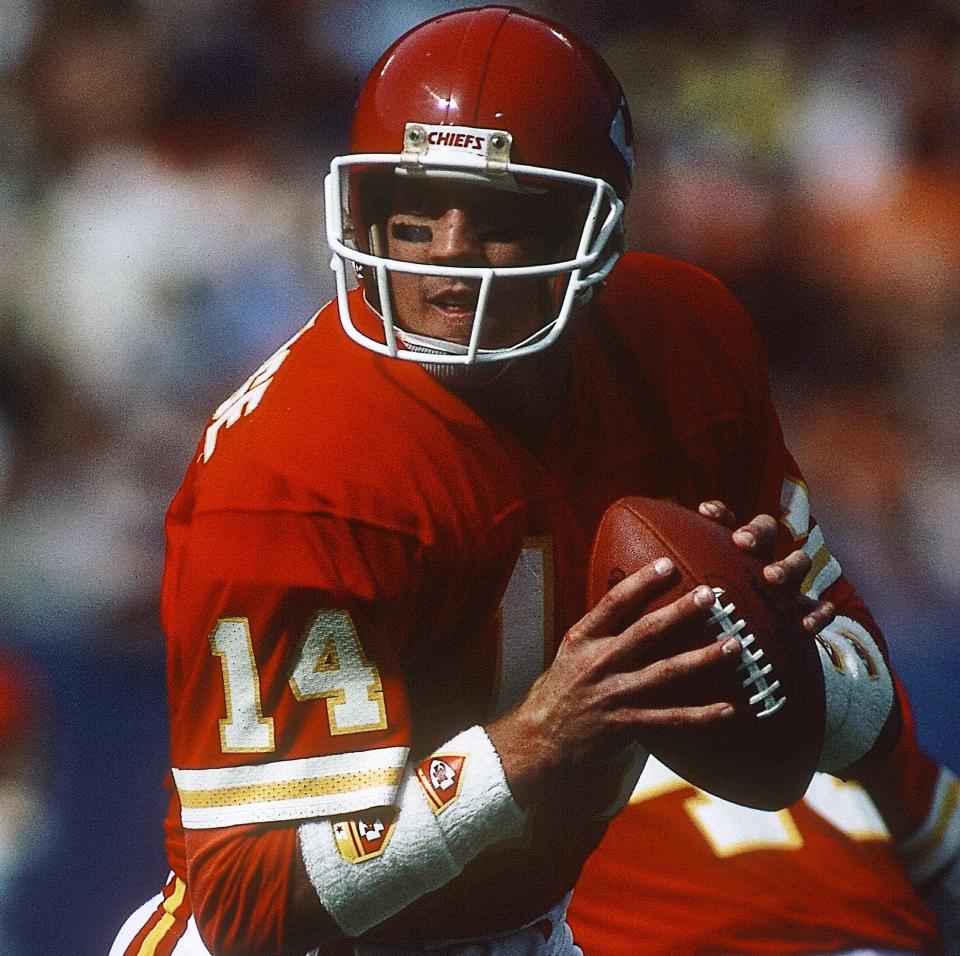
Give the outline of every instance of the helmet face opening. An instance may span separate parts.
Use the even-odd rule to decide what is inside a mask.
[[[511,359],[545,349],[558,339],[572,314],[606,278],[623,246],[621,218],[632,172],[631,123],[619,85],[599,56],[561,28],[512,8],[486,7],[444,14],[415,28],[389,48],[367,79],[357,104],[351,135],[351,153],[335,158],[325,184],[328,237],[337,284],[340,319],[349,337],[381,354],[428,364],[471,365]],[[351,313],[348,296],[355,274],[367,302],[381,318],[378,329]]]
[[[510,359],[546,348],[559,337],[573,310],[588,299],[594,287],[606,277],[620,251],[623,204],[610,185],[600,179],[506,162],[489,172],[472,162],[458,163],[444,149],[434,157],[423,156],[413,165],[402,155],[363,154],[335,158],[326,181],[327,239],[332,251],[341,320],[352,339],[380,353],[420,362],[463,364]],[[359,329],[349,311],[347,262],[363,284],[367,301],[382,317],[382,335]],[[443,219],[452,208],[466,220],[457,239],[447,239]],[[486,137],[490,130],[456,133],[472,140]]]

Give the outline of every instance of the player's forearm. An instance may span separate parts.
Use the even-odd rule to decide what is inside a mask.
[[[396,807],[380,823],[378,852],[358,859],[354,853],[356,842],[350,831],[350,821],[316,820],[301,825],[298,832],[305,869],[323,906],[347,935],[356,937],[393,916],[414,901],[453,880],[480,851],[497,842],[520,838],[526,820],[508,787],[498,755],[483,729],[475,726],[458,735],[407,772]]]
[[[936,914],[945,943],[944,954],[960,954],[960,782],[952,771],[939,765],[919,747],[911,706],[904,688],[894,674],[893,682],[896,693],[896,707],[900,720],[899,733],[893,746],[884,751],[876,747],[871,757],[848,771],[867,791],[883,818],[900,852],[907,875],[919,894]]]
[[[487,726],[486,731],[500,758],[506,781],[519,807],[526,808],[532,804],[548,779],[558,771],[561,759],[554,751],[554,740],[544,730],[544,724],[549,719],[546,714],[528,713],[528,709],[519,708]]]
[[[952,955],[960,953],[960,782],[952,771],[939,765],[921,750],[916,740],[909,704],[905,695],[902,699],[903,730],[895,748],[885,758],[859,777],[859,781],[867,790],[883,817],[898,847],[908,876],[918,892],[936,914],[945,944],[944,952]]]
[[[899,841],[909,838],[921,828],[930,815],[941,770],[938,764],[920,748],[917,738],[913,714],[905,689],[895,675],[894,681],[902,717],[901,730],[896,743],[885,756],[857,774],[856,778],[867,791],[880,812],[893,837]]]
[[[189,887],[193,912],[200,934],[211,953],[224,956],[298,956],[311,949],[333,943],[342,937],[335,923],[322,907],[302,865],[294,826],[241,825],[224,828],[185,831]]]
[[[187,831],[188,877],[198,925],[211,950],[218,954],[285,956],[347,937],[356,937],[381,924],[423,896],[453,880],[473,857],[492,844],[521,836],[525,819],[506,785],[496,752],[481,728],[475,727],[456,736],[437,752],[409,769],[396,807],[337,820],[321,819],[297,825],[247,826]],[[377,816],[378,850],[364,855],[364,831],[356,825]]]

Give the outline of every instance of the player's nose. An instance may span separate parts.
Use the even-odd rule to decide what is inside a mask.
[[[431,253],[435,262],[439,264],[482,265],[483,252],[478,232],[468,212],[462,209],[452,207],[447,209],[437,221],[433,229],[433,241],[431,247]]]

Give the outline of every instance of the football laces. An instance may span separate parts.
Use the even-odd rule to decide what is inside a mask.
[[[734,603],[723,603],[724,588],[713,587],[715,597],[709,624],[719,626],[721,630],[716,639],[721,642],[731,637],[737,637],[741,643],[741,660],[735,671],[747,672],[741,686],[754,691],[749,698],[749,706],[760,708],[754,715],[758,718],[770,717],[786,704],[786,696],[777,694],[781,681],[768,678],[772,671],[772,664],[759,665],[764,653],[762,648],[750,649],[756,641],[754,634],[740,635],[747,625],[744,619],[735,620],[736,608]]]

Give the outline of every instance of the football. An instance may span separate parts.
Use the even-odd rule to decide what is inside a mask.
[[[737,634],[743,645],[741,654],[709,676],[675,682],[662,703],[692,705],[728,701],[735,706],[735,716],[713,727],[668,727],[645,731],[640,743],[678,775],[703,790],[736,803],[765,810],[783,809],[803,796],[818,762],[824,735],[824,692],[823,675],[815,640],[802,626],[804,611],[794,591],[769,585],[762,576],[762,562],[735,545],[727,528],[675,503],[643,497],[626,497],[608,507],[596,532],[589,565],[587,591],[591,608],[615,584],[657,557],[668,556],[677,567],[667,589],[653,598],[644,611],[660,608],[702,583],[713,589],[716,600],[701,620],[674,633],[655,650],[662,658]]]

